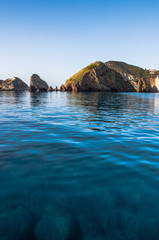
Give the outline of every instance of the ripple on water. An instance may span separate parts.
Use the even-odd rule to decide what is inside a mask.
[[[83,233],[83,239],[123,240],[146,239],[158,240],[159,222],[159,191],[159,165],[158,161],[159,147],[159,98],[159,94],[119,93],[41,93],[34,94],[26,92],[0,92],[0,172],[0,212],[5,213],[15,206],[21,205],[37,214],[43,213],[45,207],[57,202],[71,208],[79,219]]]

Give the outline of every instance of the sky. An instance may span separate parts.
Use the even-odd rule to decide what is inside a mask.
[[[50,85],[54,87],[59,86],[78,71],[84,67],[96,61],[100,61],[105,62],[111,60],[122,61],[148,69],[159,69],[159,13],[158,15],[159,4],[158,0],[145,1],[105,0],[73,0],[66,1],[62,0],[57,1],[53,0],[29,0],[25,1],[15,0],[0,0],[0,79],[6,79],[15,76],[20,78],[29,84],[30,76],[35,72]]]

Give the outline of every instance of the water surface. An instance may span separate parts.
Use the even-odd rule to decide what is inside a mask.
[[[14,92],[0,92],[0,212],[9,211],[11,207],[21,204],[31,211],[39,213],[44,208],[55,201],[72,209],[75,213],[81,225],[84,240],[109,240],[148,239],[159,240],[159,94],[129,93],[44,93]]]

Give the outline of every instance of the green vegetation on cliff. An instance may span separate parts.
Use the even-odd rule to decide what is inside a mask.
[[[158,74],[157,75],[157,71],[154,75],[150,74],[150,71],[136,66],[127,64],[127,63],[115,61],[110,61],[105,63],[107,67],[108,67],[120,73],[121,74],[125,73],[126,74],[130,74],[134,76],[136,78],[148,77],[149,78],[155,78]]]
[[[70,78],[66,81],[66,86],[70,85],[71,84],[76,85],[76,84],[81,82],[83,77],[84,77],[85,73],[86,74],[91,70],[99,66],[102,62],[98,61],[98,62],[93,63],[84,68]]]

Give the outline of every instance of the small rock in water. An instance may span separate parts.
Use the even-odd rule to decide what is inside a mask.
[[[56,86],[54,90],[54,91],[58,91],[58,87]]]
[[[64,85],[62,84],[59,90],[60,91],[66,91],[66,89]]]
[[[54,91],[51,85],[48,89],[48,92],[53,92]]]

